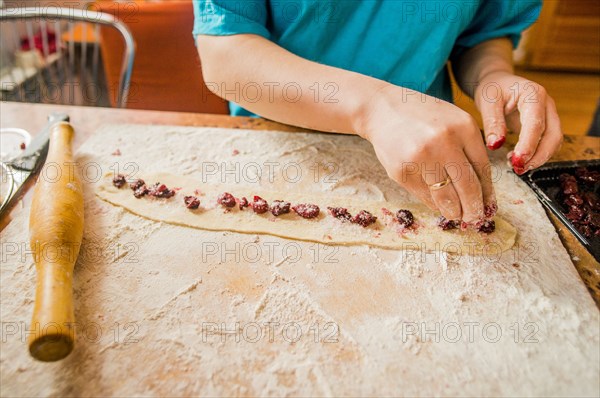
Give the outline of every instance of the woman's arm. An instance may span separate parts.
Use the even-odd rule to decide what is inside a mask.
[[[482,117],[487,144],[490,149],[497,149],[502,145],[505,139],[507,127],[521,134],[511,158],[514,169],[519,174],[543,164],[558,150],[562,141],[560,122],[553,99],[548,95],[543,87],[536,83],[515,75],[512,64],[512,47],[509,38],[500,38],[484,42],[464,52],[452,65],[457,82],[466,93],[473,97]]]
[[[262,116],[284,123],[323,131],[353,133],[369,140],[390,177],[431,207],[436,208],[447,218],[475,222],[484,217],[484,204],[490,209],[496,208],[488,157],[476,123],[468,114],[450,103],[364,75],[316,63],[294,55],[272,42],[257,35],[240,34],[228,36],[199,36],[197,43],[202,61],[204,77],[210,90],[216,94]],[[429,189],[429,185],[448,179],[452,182],[438,190]],[[256,95],[258,89],[262,95]]]
[[[288,124],[322,131],[360,134],[360,128],[357,124],[365,104],[379,90],[388,84],[386,82],[360,74],[312,62],[291,53],[272,42],[260,36],[249,34],[226,36],[200,36],[197,42],[201,57],[204,77],[208,87],[212,92],[229,101],[234,102],[255,113],[267,118]]]

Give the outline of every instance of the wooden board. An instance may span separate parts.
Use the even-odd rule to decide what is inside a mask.
[[[530,190],[504,167],[503,152],[493,155],[494,166],[500,171],[497,187],[502,215],[520,230],[516,248],[499,258],[448,257],[374,249],[364,246],[328,250],[328,246],[295,242],[273,237],[203,231],[151,222],[98,200],[94,194],[94,171],[135,166],[139,172],[160,170],[183,175],[206,175],[209,180],[236,177],[207,172],[206,166],[217,164],[217,170],[242,170],[251,162],[300,165],[304,178],[285,186],[307,193],[314,191],[363,197],[405,198],[405,193],[388,180],[367,143],[353,136],[157,126],[105,126],[78,150],[79,169],[86,172],[86,228],[82,253],[75,270],[76,318],[81,325],[75,350],[64,362],[47,365],[29,359],[22,335],[29,329],[35,272],[27,252],[27,207],[18,213],[2,234],[3,255],[0,297],[4,339],[0,356],[0,381],[4,395],[227,395],[420,396],[443,395],[599,395],[599,315],[551,223]],[[312,167],[329,162],[339,167],[333,181],[322,180],[330,168]],[[239,182],[259,189],[273,183],[266,179],[253,183],[247,176]],[[313,170],[319,170],[320,179],[315,184]],[[282,173],[274,181],[284,184]],[[118,147],[122,156],[111,155]]]

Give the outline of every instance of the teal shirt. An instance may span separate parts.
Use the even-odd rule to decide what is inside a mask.
[[[397,85],[417,90],[447,101],[453,101],[446,63],[467,49],[492,38],[508,37],[516,48],[522,31],[536,21],[540,11],[542,1],[444,0],[407,1],[399,0],[220,0],[194,0],[195,21],[193,35],[218,35],[255,34],[267,38],[291,52],[309,60],[375,77]],[[231,115],[253,115],[235,103],[230,103]]]

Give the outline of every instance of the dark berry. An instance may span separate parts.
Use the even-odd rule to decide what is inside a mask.
[[[320,210],[318,206],[313,204],[298,204],[291,208],[301,217],[308,219],[316,218],[319,214]]]
[[[331,215],[336,218],[343,221],[351,221],[352,219],[352,215],[350,214],[346,208],[338,207],[327,207],[328,210]]]
[[[575,193],[577,194],[571,194],[566,196],[565,201],[564,201],[566,205],[571,206],[579,206],[583,204],[583,199],[580,194]]]
[[[399,223],[399,224],[405,228],[407,228],[413,225],[414,221],[414,217],[411,211],[409,210],[403,209],[399,209],[396,214],[396,218]]]
[[[119,188],[123,187],[126,183],[126,178],[122,174],[118,174],[113,178],[112,182],[115,187]]]
[[[490,218],[494,217],[497,212],[498,208],[497,204],[498,203],[494,202],[484,206],[484,214],[486,218]]]
[[[143,186],[145,186],[145,184],[144,180],[140,179],[139,179],[132,181],[130,184],[130,188],[135,191]]]
[[[562,203],[565,211],[565,215],[582,234],[589,238],[600,235],[600,202],[598,195],[594,192],[597,183],[600,182],[600,172],[583,167],[581,167],[575,170],[574,175],[564,173],[559,176],[559,179],[562,192]]]
[[[450,230],[455,229],[459,227],[459,223],[455,220],[451,220],[444,218],[446,217],[441,216],[438,220],[438,226],[443,230]]]
[[[187,208],[190,209],[197,209],[200,205],[200,200],[195,196],[185,196],[184,198],[184,202]]]
[[[254,212],[258,214],[262,214],[267,212],[269,210],[269,206],[267,201],[258,196],[254,196],[253,201],[252,207]]]
[[[575,177],[571,175],[564,173],[560,175],[559,179],[561,183],[561,187],[564,195],[575,194],[573,193],[578,193],[579,189],[577,181]]]
[[[484,233],[489,234],[495,231],[495,221],[493,220],[485,220],[479,225],[478,230],[480,232]]]
[[[372,224],[376,222],[377,218],[377,217],[373,215],[369,212],[365,210],[361,210],[358,214],[356,214],[352,220],[352,222],[360,225],[365,228]]]
[[[239,201],[239,209],[241,210],[245,209],[244,208],[249,206],[249,203],[246,197],[242,197]]]
[[[225,192],[220,195],[219,195],[217,199],[217,203],[225,207],[226,207],[230,208],[235,206],[236,204],[235,198],[230,193],[226,192]]]
[[[290,212],[290,208],[291,206],[290,202],[287,202],[279,200],[275,200],[271,206],[271,212],[274,216],[278,216],[281,214],[286,214]]]
[[[585,214],[583,209],[579,207],[575,206],[570,206],[569,211],[566,216],[570,219],[568,220],[575,221],[580,220],[583,218]]]
[[[585,184],[588,185],[592,185],[592,186],[596,183],[600,182],[600,172],[596,171],[591,171],[584,167],[582,167],[577,169],[575,173],[579,179],[581,181]]]
[[[169,198],[175,195],[175,191],[170,189],[164,184],[158,182],[152,186],[149,190],[148,194],[155,197],[160,198]]]
[[[138,198],[138,199],[148,194],[149,192],[148,187],[147,189],[146,185],[141,185],[141,186],[134,190],[134,197]]]

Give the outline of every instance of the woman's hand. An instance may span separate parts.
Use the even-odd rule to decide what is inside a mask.
[[[474,119],[467,113],[447,102],[401,87],[387,85],[374,95],[365,107],[358,125],[358,133],[371,142],[379,159],[390,177],[433,209],[438,209],[447,219],[461,219],[471,224],[494,214],[496,207],[494,190],[492,185],[490,165],[481,133]]]
[[[510,156],[512,165],[515,172],[520,174],[544,164],[560,147],[563,136],[555,104],[553,100],[541,85],[507,72],[496,72],[485,76],[476,88],[474,95],[475,102],[482,116],[487,146],[491,149],[497,149],[504,143],[507,128],[520,134],[518,142]]]

